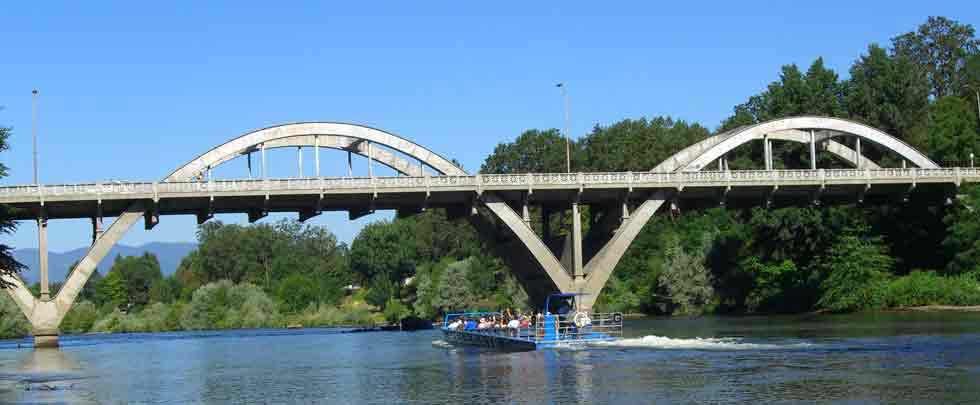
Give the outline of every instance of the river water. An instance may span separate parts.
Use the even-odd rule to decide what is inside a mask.
[[[980,313],[884,313],[839,316],[783,317],[719,317],[627,320],[624,340],[608,346],[518,353],[503,353],[445,345],[439,331],[350,333],[330,329],[222,331],[218,332],[92,335],[63,337],[60,350],[36,350],[22,347],[28,340],[0,341],[0,402],[5,403],[246,403],[484,403],[491,402],[558,403],[796,402],[803,401],[863,403],[893,402],[980,403]]]

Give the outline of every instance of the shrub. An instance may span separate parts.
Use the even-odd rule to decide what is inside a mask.
[[[95,323],[99,316],[97,309],[94,303],[87,301],[81,301],[75,303],[66,315],[60,327],[63,332],[70,333],[85,333],[90,331]]]
[[[14,338],[26,336],[30,330],[30,324],[27,319],[11,297],[6,292],[0,291],[0,338]]]
[[[892,307],[909,307],[931,305],[980,305],[980,283],[971,273],[953,277],[949,276],[942,276],[932,271],[914,271],[908,275],[896,279],[889,283],[886,289],[887,304]]]

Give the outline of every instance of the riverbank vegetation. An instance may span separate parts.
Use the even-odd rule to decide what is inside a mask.
[[[61,328],[66,332],[130,332],[257,327],[359,325],[393,321],[409,316],[433,319],[446,312],[465,309],[534,308],[541,303],[532,303],[507,265],[494,251],[507,251],[504,240],[483,240],[465,219],[450,219],[443,209],[430,209],[420,214],[375,222],[364,227],[348,247],[323,228],[290,221],[244,226],[210,222],[198,228],[198,248],[183,260],[175,275],[164,277],[154,256],[117,257],[107,276],[93,275]],[[965,185],[950,195],[911,193],[909,198],[874,204],[804,204],[686,210],[666,209],[648,222],[615,269],[597,304],[599,310],[654,314],[837,312],[930,305],[980,305],[980,189]],[[851,66],[844,80],[818,57],[803,71],[795,63],[781,67],[777,80],[742,104],[713,131],[700,124],[665,116],[631,119],[596,127],[571,143],[572,171],[646,171],[696,141],[735,128],[785,116],[815,115],[845,118],[880,128],[924,152],[941,165],[967,165],[980,150],[980,121],[971,101],[980,87],[980,46],[972,26],[935,16],[913,31],[895,37],[889,47],[872,44]],[[496,147],[479,170],[487,173],[565,172],[565,140],[557,129],[531,129]],[[774,143],[776,169],[810,168],[809,152],[798,143]],[[11,336],[25,333],[28,327],[8,297],[0,298],[0,334]],[[737,148],[727,159],[732,170],[761,169],[761,144]],[[884,166],[900,166],[901,158],[874,145],[864,145],[863,153]],[[559,241],[569,233],[570,216],[557,213],[547,232]],[[821,153],[819,167],[849,167],[846,163]],[[540,212],[533,209],[531,226],[544,235]],[[586,233],[596,213],[587,208],[582,213]]]

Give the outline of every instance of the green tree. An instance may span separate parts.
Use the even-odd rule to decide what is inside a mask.
[[[0,243],[0,288],[6,288],[11,286],[3,276],[14,276],[24,269],[24,265],[15,260],[12,253],[12,247],[6,244]],[[0,204],[0,234],[12,234],[16,229],[16,222],[10,219],[10,207]],[[0,152],[10,149],[8,140],[11,135],[11,128],[0,126]],[[8,176],[8,168],[4,164],[0,163],[0,178]]]
[[[939,99],[930,107],[931,115],[928,127],[927,151],[931,158],[939,162],[954,162],[953,165],[961,165],[969,159],[971,153],[976,154],[980,151],[980,135],[978,135],[978,122],[976,116],[972,111],[972,103],[958,96],[951,96]]]
[[[948,229],[943,245],[950,259],[945,269],[946,274],[959,274],[972,271],[980,271],[980,217],[977,210],[980,209],[980,186],[972,185],[964,187],[962,197],[957,200],[957,204],[949,211],[944,220]]]
[[[524,131],[514,142],[498,144],[493,153],[486,159],[481,167],[480,172],[500,174],[507,173],[549,173],[566,171],[566,141],[558,129],[540,130],[534,130]],[[579,156],[579,149],[577,141],[571,144],[572,162],[572,171],[581,170],[583,163]]]
[[[100,305],[111,305],[116,308],[124,307],[129,302],[129,298],[127,288],[127,283],[121,272],[113,271],[109,271],[105,277],[101,279],[96,288],[96,302]]]
[[[319,289],[317,283],[308,276],[303,274],[292,274],[285,279],[279,284],[278,293],[278,298],[283,304],[285,310],[291,312],[298,312],[305,308],[311,304],[315,304],[319,301],[320,295]]]
[[[665,254],[666,262],[659,280],[660,287],[665,291],[666,295],[676,308],[674,312],[681,314],[699,314],[704,311],[714,294],[712,277],[705,263],[707,243],[711,240],[709,235],[705,240],[705,245],[691,253],[686,252],[677,240],[672,240],[667,243]]]
[[[822,294],[817,306],[828,310],[838,312],[877,308],[884,304],[884,290],[893,261],[887,252],[887,248],[880,238],[862,236],[862,231],[851,230],[841,235],[831,248],[819,258],[816,266],[825,277],[820,285]]]
[[[927,22],[919,26],[917,30],[897,36],[892,41],[896,54],[906,56],[916,63],[927,75],[931,88],[931,95],[936,99],[959,94],[965,81],[964,69],[968,57],[978,53],[980,41],[974,37],[975,31],[972,25],[965,24],[943,17],[928,17]]]
[[[595,126],[592,132],[582,140],[585,163],[585,169],[589,171],[648,171],[677,152],[708,137],[709,130],[695,123],[691,124],[680,120],[676,121],[669,117],[656,117],[649,120],[642,118],[635,120],[625,119],[609,126]]]
[[[359,275],[362,281],[386,279],[399,284],[404,278],[413,275],[417,260],[414,237],[412,230],[405,221],[380,221],[365,226],[355,238],[351,246],[351,269]]]
[[[887,51],[875,44],[871,44],[866,55],[862,55],[850,68],[850,78],[846,84],[845,105],[850,117],[882,130],[924,150],[924,123],[927,117],[929,102],[929,83],[925,75],[911,59],[904,55],[889,56]]]

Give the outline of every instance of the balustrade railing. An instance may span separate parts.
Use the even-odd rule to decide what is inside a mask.
[[[259,192],[374,190],[417,188],[431,190],[467,188],[481,190],[486,187],[494,189],[518,189],[540,187],[640,187],[673,186],[752,185],[829,182],[913,182],[928,179],[935,181],[980,181],[980,168],[884,168],[859,170],[851,169],[702,171],[680,172],[607,172],[573,173],[495,174],[482,174],[471,176],[324,177],[302,178],[220,180],[210,180],[179,182],[119,182],[41,185],[17,185],[0,187],[0,196],[8,200],[18,197],[29,199],[71,196],[92,196],[97,198],[122,195],[174,195],[210,192],[216,193]]]

